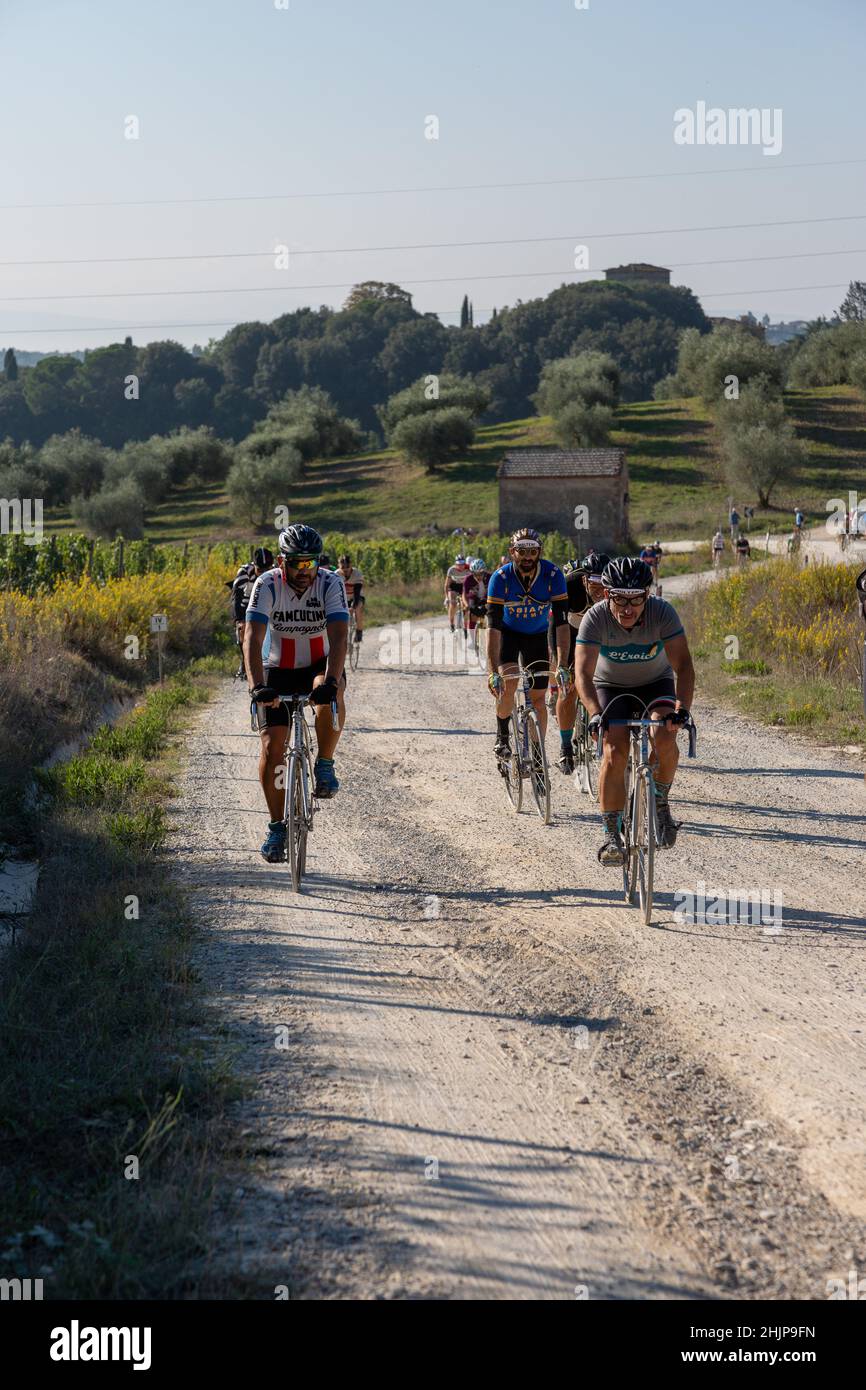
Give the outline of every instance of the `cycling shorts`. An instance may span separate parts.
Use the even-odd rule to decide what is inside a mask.
[[[643,718],[649,710],[657,710],[661,714],[665,706],[674,709],[676,702],[674,678],[668,674],[641,686],[626,688],[596,685],[595,689],[602,714],[614,719],[626,719]]]
[[[289,668],[264,668],[264,683],[281,695],[290,694],[298,694],[309,695],[312,691],[315,678],[326,670],[327,658],[324,657],[307,667]],[[289,706],[282,704],[280,706],[264,710],[266,727],[287,726],[289,722]],[[346,679],[344,671],[341,684],[345,689]]]
[[[517,663],[518,657],[522,657],[525,667],[533,663],[544,663],[536,667],[532,675],[532,687],[540,690],[547,686],[549,677],[549,656],[546,630],[536,633],[524,633],[503,625],[499,662],[501,667]]]

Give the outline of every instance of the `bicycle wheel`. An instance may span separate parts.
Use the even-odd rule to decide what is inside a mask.
[[[631,752],[626,766],[625,783],[626,796],[624,805],[622,837],[625,849],[622,869],[624,898],[629,905],[635,904],[637,877],[636,828],[635,819],[635,791]]]
[[[582,769],[587,791],[592,800],[597,803],[599,798],[599,782],[600,764],[596,754],[594,742],[589,732],[587,712],[583,707],[580,721],[581,733],[581,749],[583,758]]]
[[[519,812],[522,806],[523,786],[523,780],[521,768],[521,752],[522,732],[516,711],[512,711],[511,720],[511,753],[509,758],[501,760],[500,764],[503,769],[503,777],[508,798],[515,812]]]
[[[355,641],[356,627],[356,621],[353,613],[350,619],[348,637],[348,649],[350,669],[355,672],[359,666],[360,650],[360,644]]]
[[[299,892],[306,862],[306,843],[308,831],[308,823],[304,801],[301,759],[296,753],[291,753],[289,763],[289,770],[286,788],[286,819],[289,856],[293,891]]]
[[[528,709],[526,715],[528,732],[530,775],[532,790],[538,812],[545,824],[549,824],[551,819],[550,802],[550,780],[545,747],[537,715],[534,709]]]
[[[639,833],[636,840],[637,877],[639,900],[645,924],[650,925],[653,903],[654,851],[657,836],[654,783],[650,770],[644,770],[640,776],[636,792],[639,809]]]

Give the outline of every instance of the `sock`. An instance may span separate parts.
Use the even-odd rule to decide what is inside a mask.
[[[501,718],[497,716],[497,727],[500,738],[508,739],[510,735],[510,718]]]
[[[566,730],[560,728],[560,736],[563,747],[569,747],[573,739],[573,727]]]
[[[273,821],[269,821],[269,829],[272,831],[284,828],[284,822],[280,820],[275,821],[271,820]]]
[[[667,802],[672,783],[664,783],[656,781],[655,786],[655,793],[657,801]]]
[[[326,758],[319,756],[315,759],[318,766],[333,767],[334,763],[334,758]]]
[[[604,830],[607,835],[611,835],[615,832],[621,832],[622,828],[622,819],[623,815],[622,811],[616,811],[612,812],[603,812],[602,815]]]

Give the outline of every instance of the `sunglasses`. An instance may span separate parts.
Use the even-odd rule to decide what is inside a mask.
[[[286,568],[306,572],[314,569],[318,567],[319,562],[316,557],[306,557],[294,556],[292,557],[283,557]]]
[[[615,596],[611,593],[610,600],[615,607],[619,609],[623,609],[629,607],[636,607],[643,606],[647,600],[646,594],[639,596]]]

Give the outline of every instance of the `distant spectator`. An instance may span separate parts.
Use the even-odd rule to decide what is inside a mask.
[[[805,520],[804,513],[799,507],[795,513],[795,526],[797,530],[802,530]]]
[[[720,567],[725,544],[724,537],[720,527],[713,536],[712,542],[713,568]]]
[[[740,516],[735,507],[732,506],[729,513],[729,519],[730,533],[732,542],[736,542],[739,532]]]

